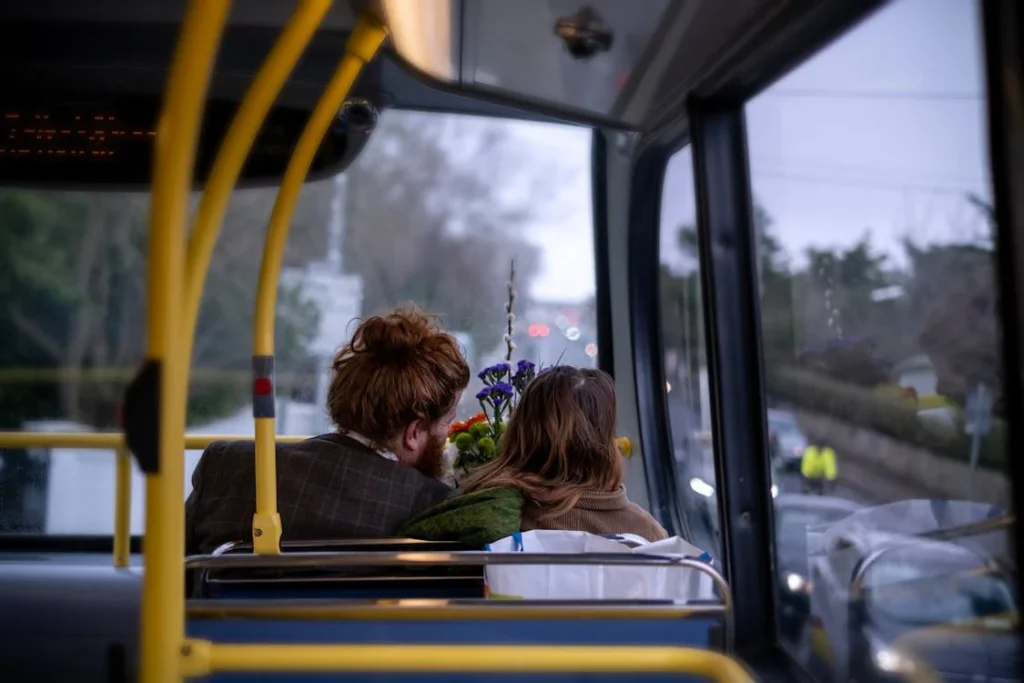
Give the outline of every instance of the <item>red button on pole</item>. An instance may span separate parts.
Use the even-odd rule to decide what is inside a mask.
[[[256,378],[253,383],[253,393],[256,395],[268,395],[272,393],[272,384],[270,378]]]

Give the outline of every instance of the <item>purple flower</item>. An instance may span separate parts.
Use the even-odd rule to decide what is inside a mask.
[[[535,366],[534,362],[524,359],[518,361],[517,368],[518,373],[527,373],[533,370]]]
[[[492,375],[502,375],[506,373],[510,370],[509,364],[502,362],[493,365],[486,368],[477,374],[479,379],[483,380]]]
[[[476,399],[481,401],[489,397],[491,392],[491,387],[485,387],[479,391],[476,395]]]
[[[496,398],[510,398],[513,396],[514,390],[513,386],[504,382],[497,382],[490,388],[492,396]]]

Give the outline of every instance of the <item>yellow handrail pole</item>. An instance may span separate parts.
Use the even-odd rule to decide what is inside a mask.
[[[185,291],[185,308],[181,328],[184,332],[185,366],[190,369],[196,326],[203,288],[224,215],[232,193],[252,145],[271,107],[334,0],[301,0],[256,75],[236,113],[217,154],[189,234]]]
[[[201,118],[210,76],[230,7],[230,0],[189,0],[170,69],[155,140],[148,255],[146,360],[156,369],[158,398],[156,473],[147,474],[144,561],[139,667],[141,683],[180,682],[181,652],[184,636],[184,434],[188,368],[182,363],[183,351],[180,338],[184,269],[186,218]]]
[[[118,447],[116,454],[115,499],[115,513],[113,547],[113,563],[115,567],[127,567],[129,563],[130,545],[131,482],[131,453],[124,447]]]
[[[365,15],[360,17],[347,42],[345,55],[325,89],[297,143],[284,175],[271,216],[260,269],[254,323],[253,382],[253,409],[255,422],[256,510],[253,520],[253,551],[258,554],[280,554],[281,520],[277,508],[274,387],[274,328],[278,286],[284,250],[298,196],[320,144],[364,65],[371,60],[386,37],[386,29],[375,19]]]
[[[689,674],[727,683],[751,683],[752,677],[739,662],[721,653],[693,648],[637,646],[437,645],[332,645],[224,644],[198,640],[187,640],[184,672],[191,678],[218,672],[285,673],[345,672],[352,673],[665,673]]]

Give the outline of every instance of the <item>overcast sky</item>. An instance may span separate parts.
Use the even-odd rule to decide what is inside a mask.
[[[902,262],[901,237],[906,234],[921,242],[974,241],[984,237],[984,222],[963,197],[970,192],[989,198],[983,69],[977,0],[898,0],[878,12],[753,100],[746,109],[754,195],[774,220],[774,231],[795,263],[800,264],[805,248],[851,245],[870,229],[874,246]],[[542,299],[579,299],[592,294],[594,287],[589,131],[538,124],[512,124],[530,155],[558,167],[564,174],[558,193],[559,210],[552,220],[531,225],[528,236],[543,249],[543,271],[532,293]],[[691,162],[688,150],[676,155],[670,165],[663,209],[665,226],[694,221]],[[677,261],[671,230],[663,230],[663,259]]]

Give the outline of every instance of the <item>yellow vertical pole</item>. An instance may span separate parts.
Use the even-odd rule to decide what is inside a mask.
[[[256,510],[253,520],[254,551],[258,554],[280,554],[281,522],[277,507],[274,387],[274,328],[278,286],[283,256],[292,217],[301,189],[320,144],[362,69],[374,56],[387,35],[385,27],[374,18],[364,15],[359,19],[346,45],[346,53],[311,115],[290,159],[275,202],[265,243],[260,270],[254,322],[253,382],[253,400],[255,424],[256,482]]]
[[[146,360],[155,370],[158,404],[156,472],[147,475],[146,489],[145,562],[141,617],[140,678],[141,683],[176,683],[181,680],[180,657],[184,641],[184,438],[187,377],[180,335],[182,309],[187,207],[203,108],[212,69],[230,7],[230,0],[189,0],[181,31],[170,68],[155,140],[148,255]]]
[[[120,447],[116,451],[115,509],[113,561],[114,567],[127,567],[129,563],[130,545],[131,478],[131,455],[126,448]]]

